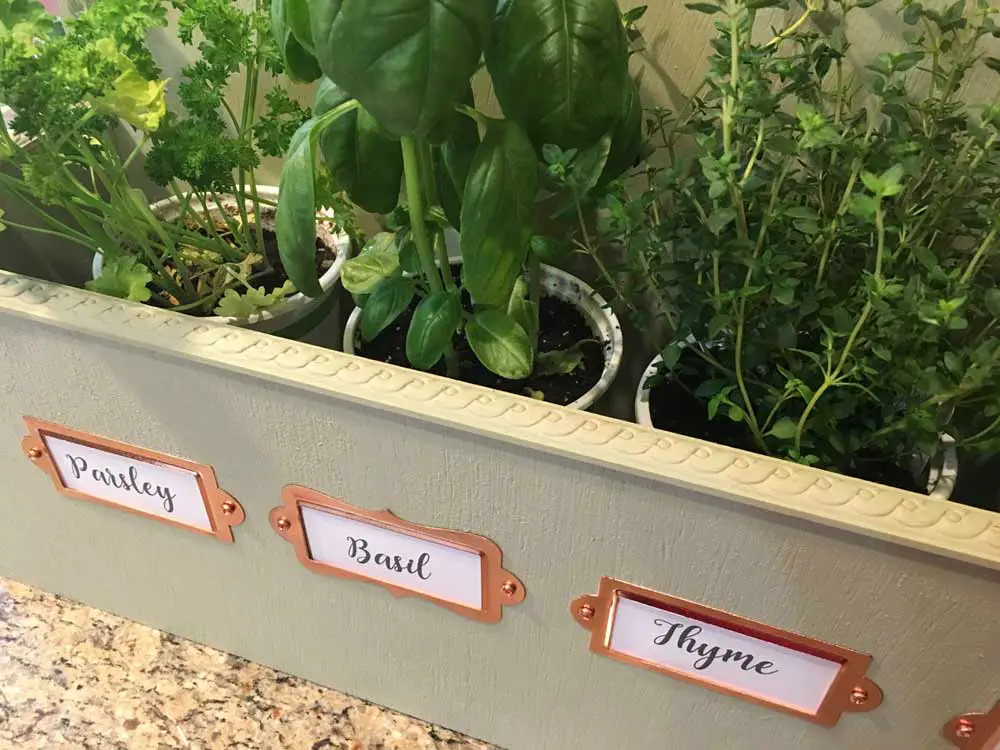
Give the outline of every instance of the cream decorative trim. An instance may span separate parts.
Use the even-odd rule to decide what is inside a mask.
[[[662,481],[774,511],[1000,570],[1000,514],[984,511],[612,419],[568,409],[263,334],[215,323],[0,271],[0,313],[15,314],[45,324],[97,336],[338,396],[357,402]]]

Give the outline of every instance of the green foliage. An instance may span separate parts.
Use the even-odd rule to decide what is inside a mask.
[[[478,304],[493,306],[506,304],[525,261],[532,232],[537,185],[536,157],[531,143],[519,125],[513,120],[489,120],[484,138],[475,155],[466,181],[462,207],[462,254],[465,286]]]
[[[536,370],[539,374],[548,375],[561,374],[566,375],[571,374],[583,366],[584,356],[582,349],[582,345],[597,343],[592,340],[576,342],[571,348],[564,350],[557,350],[539,354],[536,361]]]
[[[504,378],[515,380],[526,378],[531,374],[533,367],[533,351],[528,335],[523,328],[508,315],[500,310],[488,309],[475,314],[466,325],[466,331],[469,343],[478,358],[488,369]]]
[[[313,45],[308,22],[308,10],[304,0],[271,0],[270,17],[272,33],[284,61],[285,71],[292,80],[302,83],[314,82],[322,75],[319,66],[309,48]]]
[[[281,176],[279,188],[282,198],[276,217],[276,231],[281,261],[290,280],[307,296],[318,297],[323,293],[316,275],[315,260],[316,223],[315,188],[313,177],[315,119],[311,119],[302,125],[293,137]]]
[[[396,276],[400,269],[400,254],[395,245],[395,236],[390,233],[379,233],[368,242],[359,255],[346,261],[341,274],[341,282],[347,290],[353,294],[368,294],[383,280]]]
[[[54,19],[41,4],[33,0],[3,0],[0,4],[0,54],[11,57],[20,55],[29,56],[37,54],[39,50],[36,40],[48,38],[54,26]]]
[[[214,310],[215,315],[225,317],[232,317],[241,320],[246,320],[266,310],[272,310],[285,300],[296,291],[294,286],[290,281],[286,281],[281,287],[268,291],[263,287],[254,288],[248,286],[243,294],[233,288],[227,288]]]
[[[263,115],[255,116],[260,76],[265,65],[276,72],[282,71],[280,57],[274,52],[269,11],[282,14],[285,0],[278,0],[270,7],[262,0],[249,12],[226,0],[169,0],[171,7],[180,12],[178,21],[179,37],[184,44],[197,47],[200,56],[182,70],[177,90],[185,115],[171,112],[161,129],[152,136],[152,147],[146,162],[146,170],[157,184],[168,185],[177,180],[188,183],[203,196],[211,192],[236,195],[240,200],[256,200],[248,186],[263,154],[281,154],[295,130],[308,116],[280,85],[272,87],[266,97],[267,107]],[[225,102],[226,90],[242,76],[241,107],[236,112]],[[126,0],[98,0],[105,3]]]
[[[469,172],[480,144],[480,135],[475,121],[470,118],[458,115],[448,135],[440,145],[437,154],[436,172],[438,189],[443,210],[447,219],[457,230],[461,230],[461,221],[462,199]],[[467,103],[472,103],[471,87],[466,96]]]
[[[452,339],[462,323],[462,312],[461,303],[457,295],[452,292],[442,291],[423,298],[415,310],[406,338],[406,355],[411,364],[418,369],[428,370],[439,362],[451,344]]]
[[[336,188],[344,191],[353,202],[365,210],[375,213],[388,213],[397,205],[403,174],[402,154],[399,143],[383,134],[374,119],[363,108],[359,107],[329,125],[323,131],[318,140],[326,167]],[[352,99],[332,82],[325,78],[320,82],[313,108],[315,115],[320,115]]]
[[[360,327],[363,340],[371,341],[407,309],[415,293],[413,281],[407,277],[395,276],[379,284],[368,297],[363,308]]]
[[[789,27],[769,40],[754,32],[761,1],[728,0],[687,6],[714,15],[719,35],[701,93],[679,113],[655,112],[650,119],[665,167],[647,167],[648,189],[633,199],[621,192],[602,199],[601,237],[626,257],[613,279],[638,328],[665,329],[663,374],[691,385],[710,418],[737,421],[758,450],[839,471],[860,472],[871,459],[907,466],[913,455],[934,453],[945,431],[970,451],[1000,451],[1000,242],[1000,133],[993,106],[982,109],[962,103],[962,84],[975,69],[988,65],[982,40],[995,32],[998,12],[994,4],[959,0],[942,11],[904,2],[902,19],[915,27],[901,48],[879,54],[866,69],[854,71],[847,63],[849,25],[810,3]],[[836,3],[843,13],[876,3]]]
[[[91,287],[112,294],[155,295],[157,304],[204,314],[218,307],[236,314],[272,304],[285,294],[281,289],[261,293],[256,278],[273,270],[263,250],[262,205],[256,191],[255,170],[264,155],[281,154],[295,129],[306,119],[306,112],[279,86],[268,92],[263,115],[257,115],[260,78],[265,70],[280,74],[283,62],[271,37],[268,0],[258,0],[246,11],[226,0],[95,0],[77,17],[55,22],[35,0],[0,0],[0,98],[18,113],[11,129],[33,141],[27,149],[5,129],[0,134],[0,150],[14,167],[0,175],[0,190],[30,204],[36,223],[25,228],[62,236],[72,244],[113,259]],[[198,52],[175,81],[163,81],[146,44],[152,30],[166,25],[168,9],[176,13],[178,39]],[[147,149],[146,172],[175,195],[179,216],[163,220],[150,211],[147,199],[130,185],[131,167]],[[124,123],[131,126],[136,143],[133,152],[122,154],[111,130]],[[220,194],[234,196],[237,216],[209,208]],[[223,95],[238,80],[243,82],[242,102],[233,109]],[[140,268],[152,276],[142,293],[135,280]],[[181,106],[167,111],[171,88]],[[315,234],[313,230],[311,266],[315,274]]]
[[[278,213],[304,211],[308,195],[297,196],[296,182],[315,187],[326,181],[362,208],[385,215],[384,225],[394,233],[380,235],[343,267],[342,282],[363,308],[362,337],[369,340],[412,306],[405,347],[412,366],[428,370],[443,361],[449,376],[458,377],[456,336],[464,336],[483,365],[505,378],[522,379],[530,375],[538,349],[541,261],[562,261],[579,248],[579,240],[536,233],[536,221],[572,211],[582,217],[642,153],[642,115],[637,86],[629,79],[627,61],[642,9],[621,14],[614,0],[491,0],[313,0],[308,4],[309,34],[295,17],[297,0],[284,0],[290,35],[315,54],[324,75],[314,108],[316,138],[322,161],[309,176],[295,148],[287,153]],[[492,119],[476,110],[471,84],[485,57],[505,118]],[[445,236],[448,229],[460,229],[461,275],[453,275]],[[303,232],[296,238],[280,237],[282,255],[305,253]],[[565,371],[575,354],[557,353],[541,360],[554,371]],[[547,175],[541,156],[558,153],[558,174]],[[284,49],[288,33],[278,28],[277,45]],[[327,115],[347,105],[355,108],[336,117]]]
[[[106,258],[103,264],[101,275],[92,281],[87,282],[88,289],[115,297],[142,302],[149,300],[151,295],[148,285],[152,282],[153,277],[149,270],[134,258],[126,256],[115,258]]]
[[[497,17],[486,59],[500,105],[508,116],[520,122],[538,148],[545,144],[554,144],[564,148],[586,148],[613,130],[629,107],[626,98],[630,93],[627,65],[628,45],[620,13],[614,0],[511,0]]]
[[[460,4],[443,0],[380,0],[377,4],[367,0],[340,0],[333,2],[313,0],[311,6],[317,57],[325,75],[359,100],[361,104],[382,126],[395,135],[425,136],[447,115],[475,71],[488,36],[497,0],[463,0]]]
[[[149,81],[144,78],[132,62],[119,51],[114,40],[101,38],[95,45],[97,52],[114,61],[122,72],[115,78],[108,90],[94,100],[94,107],[99,112],[117,117],[134,126],[148,132],[155,132],[166,113],[165,91],[166,81]]]

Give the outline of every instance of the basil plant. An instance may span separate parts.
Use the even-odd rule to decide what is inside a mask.
[[[554,147],[579,156],[592,177],[583,187],[588,190],[621,175],[634,161],[641,145],[641,112],[637,89],[628,72],[629,42],[626,25],[614,0],[415,0],[285,0],[272,7],[276,39],[290,67],[321,79],[312,117],[293,137],[281,175],[277,230],[281,258],[294,285],[308,295],[321,293],[316,275],[314,217],[320,186],[328,184],[365,210],[393,216],[396,232],[378,236],[344,267],[342,282],[362,305],[361,335],[371,341],[418,300],[406,338],[406,357],[415,368],[430,369],[444,359],[449,376],[457,376],[456,336],[463,335],[484,367],[507,379],[523,379],[534,371],[537,351],[541,261],[552,260],[561,242],[543,235],[535,224],[548,193],[540,155]],[[485,67],[505,118],[489,117],[474,108],[471,79]],[[459,279],[452,275],[444,237],[448,226],[460,232],[462,271]]]

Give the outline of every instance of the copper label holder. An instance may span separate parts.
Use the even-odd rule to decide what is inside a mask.
[[[784,712],[826,727],[833,727],[845,712],[868,712],[880,706],[883,696],[881,689],[865,675],[871,662],[871,656],[608,577],[602,578],[598,594],[581,596],[573,601],[570,612],[579,624],[591,632],[590,652]],[[810,708],[789,697],[803,692],[792,680],[798,681],[814,696]],[[825,675],[822,680],[808,675]]]
[[[22,439],[22,450],[32,462],[50,476],[57,491],[66,496],[123,510],[230,543],[234,541],[232,529],[245,521],[244,510],[238,501],[220,488],[213,467],[26,416],[24,421],[30,433]]]
[[[950,720],[943,728],[942,735],[954,746],[963,750],[1000,750],[1000,701],[998,701],[990,711],[985,713],[969,713],[960,715]]]
[[[283,505],[273,508],[269,516],[271,526],[282,538],[291,543],[301,564],[313,572],[376,584],[399,596],[412,596],[423,598],[460,615],[482,623],[498,623],[503,617],[503,607],[520,604],[525,598],[525,587],[517,577],[502,567],[502,549],[495,542],[477,534],[427,526],[405,521],[388,510],[368,511],[301,485],[288,485],[282,492]]]

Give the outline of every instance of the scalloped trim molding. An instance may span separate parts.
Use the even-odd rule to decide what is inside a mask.
[[[89,334],[338,396],[357,402],[662,481],[759,507],[1000,570],[1000,514],[939,500],[702,441],[396,367],[337,352],[203,320],[0,271],[0,310],[46,324]]]

